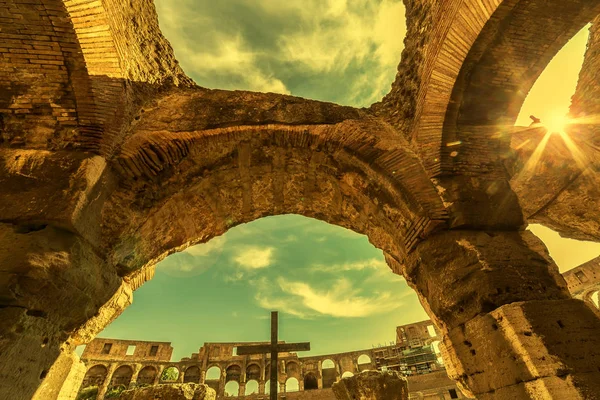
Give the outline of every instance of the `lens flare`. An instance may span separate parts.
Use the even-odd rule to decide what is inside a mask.
[[[544,122],[544,126],[548,129],[549,133],[561,133],[565,131],[566,127],[570,122],[566,115],[560,116],[562,115],[555,115],[546,122]]]

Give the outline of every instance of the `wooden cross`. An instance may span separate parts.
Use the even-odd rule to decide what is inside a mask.
[[[278,344],[278,312],[274,310],[271,314],[271,344],[240,346],[237,347],[237,355],[245,355],[270,353],[270,400],[276,400],[278,391],[277,389],[278,381],[278,353],[282,352],[301,351],[310,351],[310,342]]]

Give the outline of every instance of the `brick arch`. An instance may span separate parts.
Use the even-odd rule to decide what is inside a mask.
[[[384,116],[406,133],[407,137],[418,145],[424,165],[431,176],[437,176],[447,171],[449,150],[445,152],[445,144],[461,139],[454,136],[453,130],[456,124],[491,125],[498,123],[513,124],[525,96],[539,75],[551,59],[573,35],[600,12],[600,2],[581,0],[565,2],[560,0],[538,1],[518,0],[462,1],[439,1],[407,2],[408,27],[407,46],[401,62],[397,79],[388,95],[372,108]],[[398,119],[397,114],[403,114],[408,120]],[[502,59],[510,59],[512,63],[501,63]],[[409,110],[404,110],[406,103],[410,103]],[[406,93],[406,87],[415,89]]]
[[[141,385],[152,385],[154,382],[158,374],[158,370],[155,366],[151,365],[147,365],[142,367],[138,374],[136,382],[138,386]]]
[[[80,388],[80,390],[87,387],[92,386],[96,386],[101,387],[104,382],[108,376],[108,367],[103,364],[96,364],[87,369]]]
[[[577,0],[566,2],[558,0],[546,1],[503,1],[483,27],[471,47],[461,67],[452,91],[445,116],[441,146],[441,170],[447,172],[457,169],[456,165],[461,164],[460,170],[464,171],[467,157],[476,159],[474,163],[492,162],[498,155],[500,146],[492,144],[498,141],[498,134],[507,133],[517,119],[521,107],[534,83],[552,59],[575,34],[600,13],[600,1]],[[455,147],[447,147],[447,143],[463,142]],[[458,156],[451,156],[451,151],[458,151]],[[503,144],[510,145],[510,137]]]
[[[435,189],[415,156],[389,126],[375,120],[359,121],[348,118],[338,123],[323,125],[296,125],[277,124],[206,129],[199,131],[180,131],[193,128],[195,121],[188,121],[185,115],[174,133],[163,130],[162,119],[176,110],[168,108],[145,113],[135,135],[127,143],[112,165],[120,176],[122,187],[105,206],[106,215],[121,214],[130,226],[111,227],[125,240],[109,245],[114,248],[114,262],[131,270],[155,262],[172,252],[224,233],[233,226],[267,216],[293,213],[315,218],[365,234],[375,246],[400,259],[429,231],[445,221],[445,209]],[[182,102],[207,101],[205,92],[163,100],[175,108],[187,108]],[[196,207],[180,207],[176,205],[182,201]],[[270,95],[248,94],[253,97],[263,98]],[[202,215],[203,224],[188,223],[199,220]],[[153,200],[145,195],[150,192],[155,193]],[[131,192],[138,198],[131,203]],[[170,224],[162,223],[167,218]]]
[[[116,368],[111,377],[110,386],[111,387],[125,386],[127,388],[133,376],[134,371],[134,367],[128,364],[121,364]]]

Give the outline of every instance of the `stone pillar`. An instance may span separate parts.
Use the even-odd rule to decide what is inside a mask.
[[[32,400],[75,400],[87,370],[85,364],[79,360],[79,356],[69,349],[65,349],[51,368],[48,374],[36,392]]]
[[[286,384],[284,383],[279,382],[279,389],[280,389],[279,393],[285,393],[286,391]]]
[[[134,369],[131,380],[129,386],[129,388],[133,388],[133,387],[137,386],[137,381],[140,370],[141,372],[142,366],[141,364],[133,364],[134,368]]]
[[[244,396],[245,394],[246,382],[241,382],[240,381],[239,386],[238,396]]]
[[[510,232],[446,231],[432,236],[420,244],[409,256],[402,272],[409,282],[416,289],[423,305],[443,332],[443,355],[449,375],[471,394],[481,400],[493,399],[497,400],[521,398],[567,399],[587,399],[590,393],[600,393],[600,325],[600,320],[582,301],[571,298],[565,282],[541,241],[528,231]]]
[[[0,223],[0,318],[0,399],[30,400],[61,353],[61,349],[78,328],[85,324],[118,289],[121,282],[115,271],[100,258],[100,252],[75,233],[48,225],[17,225]]]
[[[104,397],[111,383],[113,375],[116,370],[118,366],[118,364],[114,363],[109,365],[107,373],[106,378],[102,384],[98,389],[98,392],[97,399],[104,399]]]
[[[304,377],[302,376],[298,379],[299,383],[299,391],[303,391],[304,389]]]
[[[265,395],[265,381],[261,380],[260,382],[259,380],[259,394],[263,395],[264,393]]]
[[[318,388],[321,389],[323,388],[322,369],[322,363],[320,362],[319,361],[317,365],[318,375],[317,373]]]
[[[162,376],[162,372],[163,372],[165,368],[163,365],[159,365],[157,369],[157,374],[154,380],[152,385],[155,386],[160,383],[160,377]]]

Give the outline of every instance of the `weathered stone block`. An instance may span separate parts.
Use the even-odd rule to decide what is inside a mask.
[[[542,378],[551,377],[566,377],[570,374],[598,373],[600,369],[600,321],[589,307],[579,300],[572,299],[561,301],[534,301],[515,303],[503,306],[488,314],[480,316],[450,331],[444,339],[445,359],[450,376],[468,387],[475,393],[486,393]],[[589,384],[583,380],[572,384],[579,387],[582,391],[589,390]],[[552,386],[545,383],[538,383],[552,394]],[[528,387],[538,387],[531,383]]]
[[[204,384],[185,383],[183,384],[172,384],[133,389],[122,392],[118,399],[123,400],[153,400],[157,399],[166,400],[216,400],[216,392],[211,388]]]
[[[401,400],[408,399],[408,385],[407,380],[398,373],[394,371],[381,372],[377,371],[365,371],[357,375],[343,379],[333,384],[332,389],[335,395],[338,400]]]
[[[565,282],[554,263],[550,258],[543,243],[529,231],[515,232],[487,232],[453,231],[432,236],[426,241],[420,244],[408,258],[403,272],[410,284],[417,289],[424,305],[442,326],[450,330],[482,314],[490,312],[505,304],[528,300],[557,300],[570,298]]]

